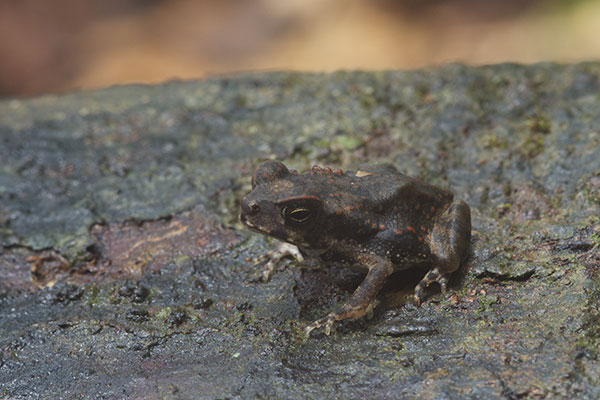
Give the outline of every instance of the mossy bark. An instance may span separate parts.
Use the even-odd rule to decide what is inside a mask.
[[[54,96],[0,100],[0,398],[407,398],[600,398],[599,340],[600,336],[600,63],[573,64],[499,65],[473,68],[460,65],[406,72],[269,73],[149,86],[128,86]],[[251,261],[275,246],[272,241],[244,230],[237,220],[240,197],[249,190],[252,169],[264,158],[276,158],[301,171],[316,163],[334,168],[355,168],[365,163],[390,162],[409,175],[450,188],[471,206],[473,221],[472,255],[452,281],[446,299],[433,292],[422,307],[405,302],[420,276],[416,271],[393,275],[381,294],[373,318],[341,323],[334,335],[302,338],[302,327],[343,302],[362,277],[341,269],[302,270],[296,266],[281,270],[269,283],[258,282],[259,268]]]

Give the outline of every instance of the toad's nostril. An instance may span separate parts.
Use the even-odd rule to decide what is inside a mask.
[[[242,201],[241,209],[241,213],[246,215],[248,216],[256,214],[260,211],[260,207],[257,202],[256,200],[245,198],[243,198]]]
[[[243,202],[243,212],[247,214],[248,215],[252,215],[257,214],[260,210],[260,208],[258,204],[254,201]]]

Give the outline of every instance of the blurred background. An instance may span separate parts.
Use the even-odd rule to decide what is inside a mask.
[[[200,78],[210,75],[236,72],[289,69],[309,71],[330,71],[340,69],[407,69],[460,61],[475,65],[508,61],[530,63],[540,61],[568,62],[600,59],[600,0],[217,0],[0,0],[0,96],[24,96],[136,82],[151,83],[174,79]]]

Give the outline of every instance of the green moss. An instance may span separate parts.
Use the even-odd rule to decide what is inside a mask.
[[[505,203],[503,204],[497,205],[494,209],[494,214],[495,218],[501,218],[505,216],[512,206],[512,203]]]
[[[600,206],[600,172],[596,172],[582,177],[578,186],[578,189],[589,202],[598,206]]]
[[[519,152],[525,157],[529,159],[538,156],[544,149],[544,136],[539,132],[534,132],[522,138],[518,146]]]
[[[480,314],[486,312],[490,310],[492,306],[500,303],[500,300],[498,295],[481,295],[477,297],[477,298],[479,306],[477,310],[475,312],[476,314]]]
[[[595,352],[600,353],[600,279],[593,279],[593,285],[589,285],[587,290],[588,294],[587,303],[585,306],[585,319],[583,329],[583,333],[578,343],[585,343],[587,348],[592,348]]]
[[[106,300],[103,295],[104,294],[97,285],[92,284],[85,286],[84,299],[89,307],[96,307],[105,304]]]
[[[545,116],[539,114],[526,120],[526,125],[532,133],[537,133],[546,134],[550,133],[551,125],[551,121]]]
[[[595,233],[592,234],[590,238],[595,244],[596,247],[600,247],[600,233],[595,232]]]
[[[172,308],[167,306],[154,313],[154,317],[159,320],[164,321],[170,316],[173,311],[173,309]]]
[[[361,138],[354,137],[346,135],[339,135],[334,138],[333,144],[338,146],[347,151],[353,150],[365,144]]]
[[[481,136],[480,140],[482,148],[493,150],[503,150],[509,148],[509,143],[507,139],[503,136],[501,136],[496,133],[488,133],[490,134],[485,134]]]

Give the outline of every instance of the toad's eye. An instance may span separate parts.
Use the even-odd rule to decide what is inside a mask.
[[[318,197],[309,195],[304,195],[285,199],[276,203],[276,204],[281,210],[282,219],[287,227],[302,229],[310,225],[317,220],[323,207],[322,202]]]
[[[307,208],[300,207],[296,208],[290,208],[286,207],[283,211],[283,215],[285,220],[289,222],[298,223],[304,223],[309,219],[311,215],[311,211]]]

